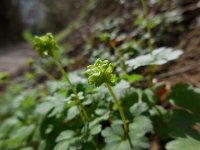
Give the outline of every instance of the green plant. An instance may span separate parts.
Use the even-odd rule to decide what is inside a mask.
[[[168,62],[176,59],[180,57],[183,53],[183,51],[181,50],[173,50],[172,48],[162,47],[154,50],[150,53],[145,55],[139,56],[133,59],[126,61],[126,64],[130,67],[134,69],[136,69],[143,66],[154,65],[162,65]]]
[[[9,78],[7,73],[0,73],[0,121],[0,150],[99,150],[138,150],[153,149],[154,144],[161,149],[174,150],[198,150],[200,145],[200,88],[187,84],[176,84],[170,88],[164,82],[152,84],[151,88],[144,86],[149,73],[142,69],[148,66],[157,66],[165,64],[169,61],[176,59],[184,52],[173,47],[169,48],[160,43],[160,38],[166,38],[165,30],[162,29],[166,27],[174,29],[179,27],[176,23],[180,21],[177,13],[173,17],[173,10],[171,16],[167,15],[166,5],[160,1],[160,5],[155,6],[156,9],[162,10],[148,16],[147,6],[154,7],[151,3],[158,4],[158,0],[149,2],[142,0],[144,10],[137,11],[142,15],[137,15],[134,24],[134,29],[130,26],[133,18],[131,13],[125,16],[122,15],[118,18],[109,16],[97,25],[91,37],[84,36],[87,43],[82,43],[78,50],[86,49],[83,55],[85,62],[96,62],[88,66],[86,71],[69,66],[72,62],[78,63],[79,59],[73,59],[64,49],[58,45],[56,40],[61,40],[71,32],[75,28],[83,24],[76,25],[85,17],[85,13],[66,30],[56,38],[50,33],[40,37],[36,35],[33,46],[43,59],[36,62],[29,60],[29,64],[30,68],[21,76],[13,79],[13,77]],[[100,3],[95,0],[90,0],[89,6],[82,8],[88,11],[93,10]],[[72,49],[77,48],[72,41],[70,44]],[[26,35],[29,42],[33,36]],[[65,71],[69,68],[75,70],[73,71]],[[120,3],[120,8],[126,6]],[[151,41],[148,32],[150,28]],[[127,1],[119,1],[123,4]],[[170,21],[172,26],[168,26]],[[167,38],[172,38],[168,34]],[[152,47],[163,46],[159,48]],[[85,78],[84,74],[89,78]],[[106,1],[107,4],[111,3]]]
[[[51,57],[54,61],[55,63],[58,67],[67,83],[69,84],[76,98],[75,97],[76,104],[80,112],[81,117],[83,122],[87,124],[89,118],[86,111],[79,98],[78,94],[76,90],[72,84],[68,76],[68,75],[63,68],[60,62],[60,58],[58,50],[59,50],[59,47],[56,42],[52,34],[51,33],[47,33],[46,35],[40,37],[36,36],[35,36],[34,40],[34,44],[33,46],[34,48],[42,57],[47,56]]]
[[[9,73],[7,72],[0,72],[0,84],[3,84],[8,82],[9,78]]]
[[[114,68],[113,64],[106,60],[103,61],[99,59],[97,59],[95,63],[93,65],[89,65],[87,68],[87,70],[85,73],[87,77],[88,75],[88,80],[89,84],[94,84],[95,86],[99,86],[103,84],[107,87],[114,100],[115,104],[116,104],[120,114],[122,121],[123,121],[124,131],[125,136],[128,138],[129,142],[131,148],[133,148],[133,145],[130,139],[129,135],[129,131],[126,118],[124,113],[123,110],[122,105],[121,107],[120,103],[112,89],[111,85],[115,83],[116,81],[116,75],[112,72],[114,72]]]

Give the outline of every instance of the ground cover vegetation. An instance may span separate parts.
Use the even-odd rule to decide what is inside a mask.
[[[131,27],[136,29],[130,35],[120,29],[126,21],[125,17],[111,18],[107,17],[99,21],[93,26],[92,31],[93,35],[85,41],[84,48],[82,52],[83,57],[87,58],[86,62],[87,66],[71,71],[69,66],[81,63],[66,53],[64,44],[58,44],[58,41],[62,41],[59,33],[59,40],[50,33],[39,36],[30,37],[32,42],[33,48],[41,58],[37,61],[31,60],[28,62],[29,68],[22,77],[19,77],[13,81],[9,81],[8,73],[0,73],[0,80],[6,87],[1,95],[0,116],[0,149],[5,150],[143,150],[147,149],[188,150],[198,150],[200,146],[200,89],[188,84],[177,84],[168,89],[163,82],[155,81],[155,75],[158,67],[172,61],[176,61],[185,51],[168,45],[167,39],[170,38],[170,34],[164,27],[174,26],[174,30],[179,32],[184,28],[180,25],[184,19],[182,15],[175,10],[173,12],[160,12],[153,15],[150,14],[149,7],[158,6],[163,9],[161,1],[150,1],[142,0],[138,2],[142,8],[133,11],[132,14],[136,18]],[[97,2],[93,0],[90,4],[90,9],[94,7]]]

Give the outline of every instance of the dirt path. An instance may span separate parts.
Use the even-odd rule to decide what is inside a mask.
[[[30,45],[26,43],[20,43],[18,44],[9,46],[0,48],[0,72],[5,71],[11,74],[12,75],[14,75],[21,70],[25,70],[23,69],[26,68],[28,59],[31,58],[36,57],[36,53],[33,51],[31,45]]]

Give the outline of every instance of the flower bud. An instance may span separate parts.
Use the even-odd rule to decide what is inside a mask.
[[[90,84],[94,84],[95,86],[99,86],[104,83],[113,84],[115,83],[116,79],[116,75],[113,73],[114,67],[112,63],[108,63],[110,62],[107,60],[101,61],[103,60],[97,59],[95,63],[93,65],[89,65],[87,68],[87,71],[85,73],[86,76],[88,76],[88,83]]]
[[[47,56],[55,57],[54,55],[55,53],[53,52],[58,50],[58,46],[52,34],[51,33],[47,33],[46,35],[39,37],[40,36],[35,36],[34,39],[34,43],[33,47],[42,57]]]

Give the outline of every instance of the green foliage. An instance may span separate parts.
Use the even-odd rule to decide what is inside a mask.
[[[52,59],[42,59],[38,64],[32,60],[29,61],[30,70],[21,77],[11,81],[5,89],[4,93],[0,93],[0,118],[1,122],[0,127],[0,149],[5,150],[105,150],[141,150],[150,149],[150,145],[156,141],[158,145],[161,149],[174,150],[197,150],[200,146],[200,132],[199,128],[200,118],[200,89],[186,84],[176,85],[167,91],[167,96],[163,95],[158,92],[160,87],[154,84],[150,88],[143,85],[146,80],[149,73],[154,77],[154,72],[145,71],[145,75],[142,75],[143,71],[142,68],[137,70],[133,74],[132,69],[136,69],[140,67],[152,65],[161,65],[176,59],[182,54],[182,50],[177,50],[165,47],[157,48],[156,47],[164,44],[158,42],[163,29],[169,24],[163,24],[166,22],[176,23],[181,21],[182,16],[177,17],[178,12],[173,15],[173,13],[160,14],[148,17],[140,12],[132,13],[137,14],[134,24],[127,18],[133,18],[131,14],[118,18],[112,18],[108,17],[97,23],[93,29],[91,39],[86,39],[84,55],[89,56],[88,60],[95,63],[88,66],[86,71],[78,70],[74,72],[66,72],[66,70],[75,69],[68,65],[73,63],[77,63],[77,60],[62,55],[65,49],[61,49],[50,32],[41,37],[35,36],[33,45],[35,50],[43,57],[48,57]],[[78,27],[85,14],[85,13],[73,23],[57,37],[59,41],[74,29],[74,25]],[[0,73],[0,84],[8,83],[8,73]],[[90,0],[87,11],[92,10],[96,5],[98,1]],[[29,42],[32,38],[29,32],[23,34]],[[149,2],[161,6],[158,0]],[[133,24],[134,29],[129,34],[129,29]],[[88,82],[84,75],[88,76]],[[122,3],[122,1],[116,1]]]
[[[146,20],[143,16],[144,15],[138,15],[137,13],[137,17],[135,22],[134,25],[139,27],[142,28],[146,28],[148,26],[152,29],[156,27],[157,26],[162,23],[163,16],[162,18],[162,16],[158,16],[158,15],[150,19]]]
[[[184,138],[179,138],[175,140],[170,142],[166,145],[166,149],[169,150],[198,150],[200,146],[200,141],[193,138],[189,136],[188,136]]]
[[[172,48],[161,47],[163,48],[161,48],[155,49],[152,53],[141,56],[139,56],[133,59],[127,61],[126,64],[130,67],[135,69],[142,66],[153,65],[162,65],[168,62],[169,61],[177,59],[180,55],[182,55],[183,52],[180,50],[175,50],[174,52]]]
[[[130,75],[126,74],[122,74],[121,77],[121,78],[126,80],[130,83],[136,82],[142,80],[143,78],[143,76],[139,74],[134,74]]]
[[[0,72],[0,84],[5,83],[7,83],[9,79],[9,74],[6,72]]]
[[[185,84],[180,84],[173,87],[172,91],[168,96],[169,99],[172,104],[172,105],[176,105],[188,110],[192,111],[191,112],[199,115],[200,113],[200,90],[198,88],[194,88],[193,86]]]
[[[28,29],[27,29],[23,31],[22,35],[24,39],[25,40],[30,43],[32,43],[32,42],[34,38],[34,37],[30,30]]]
[[[129,124],[129,128],[130,130],[129,135],[134,147],[135,150],[145,149],[149,147],[149,144],[147,139],[145,136],[145,134],[152,131],[152,126],[151,122],[147,117],[143,116],[136,116],[138,117],[134,118],[133,123]],[[105,139],[106,144],[107,144],[105,148],[107,150],[131,150],[130,145],[129,147],[129,142],[124,136],[124,135],[121,123],[113,123],[111,126],[102,131],[102,134]]]
[[[117,113],[118,106],[112,100],[107,91],[104,87],[91,88],[80,74],[84,74],[80,72],[78,73],[73,73],[71,79],[73,78],[77,81],[73,83],[77,89],[79,97],[91,117],[88,126],[88,130],[85,130],[85,125],[81,122],[80,113],[74,101],[75,96],[70,89],[66,91],[67,86],[63,80],[57,81],[48,81],[45,87],[40,85],[34,89],[25,90],[18,95],[19,91],[26,89],[27,85],[21,85],[20,81],[18,86],[6,89],[9,91],[8,97],[5,95],[9,100],[12,96],[12,102],[7,111],[1,109],[0,114],[1,116],[8,112],[10,117],[5,117],[0,127],[0,149],[34,149],[31,143],[35,143],[36,147],[41,150],[52,149],[58,150],[69,149],[81,149],[85,150],[100,149],[109,149],[107,150],[120,149],[131,150],[130,141],[132,142],[134,149],[142,150],[150,148],[150,135],[156,135],[160,140],[169,141],[165,147],[170,150],[177,149],[183,149],[182,144],[187,149],[195,149],[199,144],[200,136],[198,132],[199,114],[198,108],[199,94],[199,89],[193,87],[189,85],[177,85],[171,89],[167,97],[172,106],[182,108],[182,110],[166,109],[160,105],[157,105],[157,100],[153,89],[140,89],[132,88],[129,80],[125,81],[121,80],[113,87],[113,91],[120,100],[119,102],[123,108],[128,125],[129,132],[128,133],[130,139],[127,139],[124,133],[124,128],[119,113]],[[195,105],[189,104],[188,99]],[[6,103],[1,106],[7,106]]]
[[[133,116],[137,116],[142,114],[142,113],[147,111],[148,109],[148,105],[147,104],[142,102],[137,102],[139,103],[136,103],[132,106],[130,107],[130,111]]]

